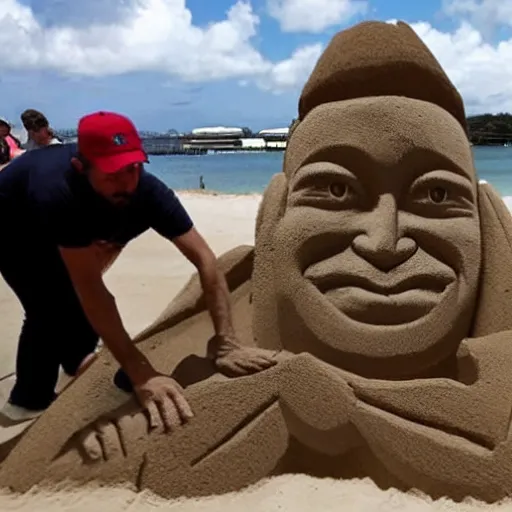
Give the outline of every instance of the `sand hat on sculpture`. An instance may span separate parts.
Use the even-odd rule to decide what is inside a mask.
[[[403,96],[436,104],[454,116],[467,133],[466,119],[462,98],[431,52],[409,25],[403,22],[395,24],[371,21],[359,24],[335,35],[319,59],[303,89],[299,102],[299,118],[293,129],[314,108],[325,103],[365,97],[386,96]]]

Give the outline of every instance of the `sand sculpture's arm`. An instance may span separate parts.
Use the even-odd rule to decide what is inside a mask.
[[[149,483],[152,490],[166,494],[169,490],[155,488],[160,479],[154,477],[155,473],[167,475],[161,485],[170,484],[177,493],[193,478],[202,483],[197,485],[197,491],[224,492],[249,484],[267,476],[272,472],[288,449],[290,435],[316,451],[331,455],[344,453],[351,448],[362,443],[362,439],[349,421],[356,399],[340,372],[309,354],[290,355],[283,359],[280,364],[268,370],[239,379],[203,382],[190,387],[186,392],[187,399],[196,412],[194,420],[184,428],[177,429],[172,435],[147,436],[147,427],[143,420],[137,428],[128,429],[92,426],[76,435],[81,441],[79,450],[86,465],[93,463],[107,464],[114,471],[120,457],[133,457],[132,450],[137,453],[146,452],[146,463],[139,481]],[[108,451],[111,446],[126,446],[127,454],[119,450]],[[116,425],[123,421],[115,414],[109,420]],[[141,412],[131,417],[145,419]],[[121,439],[110,439],[119,435]]]
[[[370,447],[391,472],[408,484],[434,494],[471,495],[485,500],[498,499],[512,491],[512,439],[510,435],[512,403],[512,333],[508,331],[479,338],[466,340],[461,347],[476,364],[475,382],[467,385],[448,379],[415,380],[406,382],[370,381],[355,379],[350,383],[358,400],[353,422]]]
[[[333,367],[308,354],[290,355],[274,368],[243,378],[218,382],[206,381],[190,387],[186,392],[187,399],[197,413],[190,425],[153,441],[144,434],[147,430],[142,421],[140,431],[131,432],[135,443],[122,438],[117,444],[146,452],[146,462],[140,476],[141,485],[168,495],[171,484],[176,494],[188,488],[192,478],[203,483],[194,486],[194,492],[226,492],[254,482],[270,474],[290,448],[290,436],[317,452],[333,456],[345,454],[352,448],[366,444],[388,469],[406,485],[420,488],[435,495],[465,496],[470,495],[484,499],[498,499],[512,491],[512,441],[509,434],[512,397],[512,347],[509,332],[463,342],[463,348],[476,362],[477,378],[473,384],[465,384],[447,379],[436,379],[395,382],[362,379]],[[114,443],[105,441],[82,447],[88,460],[109,461],[107,453],[99,456],[94,452]],[[158,476],[165,473],[169,486]]]

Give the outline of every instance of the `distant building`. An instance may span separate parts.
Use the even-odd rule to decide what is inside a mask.
[[[261,137],[267,141],[286,141],[288,137],[289,132],[289,128],[288,127],[284,128],[265,129],[258,132],[257,136]]]
[[[286,142],[288,134],[288,128],[266,129],[254,134],[248,127],[236,127],[214,126],[212,127],[206,127],[196,128],[181,137],[182,143],[184,148],[199,148],[214,151],[234,151],[245,150],[249,151],[258,150],[281,150],[286,148]]]
[[[254,138],[245,138],[241,139],[242,145],[242,149],[246,149],[255,150],[257,149],[264,150],[266,149],[266,141],[262,138],[256,137],[252,137]]]
[[[252,136],[252,132],[247,128],[216,126],[218,127],[206,127],[193,129],[191,133],[181,136],[183,147],[192,149],[199,148],[208,150],[225,151],[239,149],[243,146],[242,139]]]
[[[230,127],[219,126],[215,127],[210,127],[196,128],[191,131],[191,136],[198,138],[240,138],[245,137],[250,134],[248,134],[249,129],[247,129],[236,127]]]

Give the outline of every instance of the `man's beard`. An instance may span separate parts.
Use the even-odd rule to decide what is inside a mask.
[[[124,206],[128,205],[131,201],[132,199],[132,194],[124,193],[118,193],[111,196],[110,195],[110,200],[114,205],[119,206]]]

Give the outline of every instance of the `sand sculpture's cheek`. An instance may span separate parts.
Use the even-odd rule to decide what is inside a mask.
[[[449,197],[437,204],[432,204],[432,201],[419,204],[408,205],[409,228],[411,235],[416,241],[419,248],[436,260],[450,268],[456,278],[459,289],[456,299],[459,303],[459,307],[473,300],[476,293],[481,261],[481,237],[480,224],[476,205],[470,201],[465,202],[453,194],[454,198]]]

